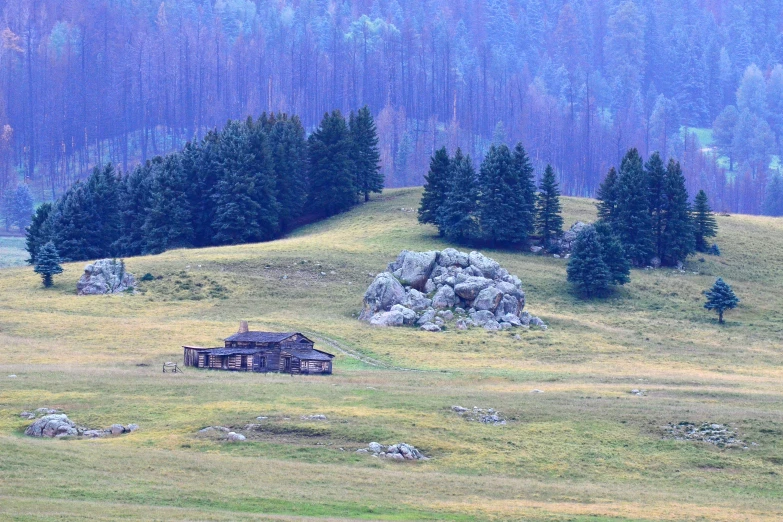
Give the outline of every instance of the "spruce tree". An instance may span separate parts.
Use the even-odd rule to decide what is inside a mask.
[[[142,226],[144,241],[142,250],[144,254],[158,254],[170,248],[185,247],[192,246],[193,238],[192,220],[187,197],[187,180],[181,164],[180,154],[173,154],[163,158],[156,158],[153,163],[153,174],[149,204],[145,211],[146,217]]]
[[[705,309],[715,311],[719,317],[719,324],[724,324],[724,311],[736,308],[740,301],[735,294],[729,285],[722,280],[722,278],[718,278],[712,289],[706,292],[707,301],[704,306]]]
[[[709,247],[709,239],[717,236],[717,222],[710,207],[707,194],[701,189],[695,198],[693,209],[693,221],[695,241],[695,247],[698,252],[705,252]]]
[[[425,176],[425,182],[424,189],[420,203],[418,217],[419,224],[433,224],[437,225],[440,208],[446,199],[446,195],[450,185],[450,167],[451,161],[445,146],[435,152],[430,161],[429,171]]]
[[[529,237],[535,234],[536,222],[536,197],[535,172],[531,161],[524,148],[519,142],[514,149],[512,158],[513,160],[513,167],[516,171],[516,175],[519,184],[518,191],[521,196],[521,206],[516,222],[520,235],[521,241],[527,241]]]
[[[351,142],[347,124],[340,111],[334,111],[330,114],[326,114],[317,130],[308,137],[308,177],[310,185],[310,208],[315,213],[327,216],[331,216],[349,209],[356,201],[357,189],[350,156],[351,150]]]
[[[246,125],[240,129],[245,133],[244,146],[244,153],[248,162],[247,167],[252,178],[253,190],[252,197],[258,208],[256,219],[259,229],[257,241],[267,241],[277,238],[280,230],[279,205],[276,188],[277,180],[274,171],[274,164],[270,150],[268,136],[262,125],[255,125],[252,118],[248,118]]]
[[[83,182],[75,182],[55,204],[50,215],[51,239],[55,245],[60,256],[65,261],[78,261],[105,257],[104,253],[96,241],[93,226],[97,218],[97,214],[92,206],[93,200]]]
[[[766,190],[765,199],[763,207],[763,212],[765,215],[777,217],[783,216],[783,178],[780,174],[776,174],[769,180]]]
[[[609,269],[611,277],[612,283],[616,285],[623,285],[630,282],[630,275],[631,265],[626,255],[625,249],[620,241],[613,232],[610,226],[602,222],[598,222],[594,227],[601,243],[603,252],[603,260]]]
[[[26,227],[30,225],[33,213],[34,204],[32,195],[27,184],[20,184],[15,191],[11,192],[11,206],[10,210],[11,224],[16,226],[22,232]]]
[[[53,243],[49,241],[38,250],[34,268],[34,272],[41,275],[44,287],[51,287],[53,283],[52,279],[54,275],[64,272],[60,265],[61,260]]]
[[[301,217],[306,203],[308,190],[306,171],[306,141],[304,129],[298,117],[294,116],[289,118],[286,114],[281,114],[275,121],[268,131],[268,140],[276,183],[277,201],[279,205],[280,231],[287,231],[291,229],[297,219]]]
[[[49,219],[53,206],[51,203],[42,203],[36,210],[33,216],[31,224],[27,227],[26,232],[25,248],[30,256],[27,262],[33,266],[36,262],[37,251],[45,244],[51,240],[51,224]]]
[[[121,226],[120,203],[119,199],[120,191],[120,177],[112,164],[108,164],[102,168],[95,168],[85,183],[87,205],[94,221],[90,226],[82,231],[95,255],[87,258],[94,258],[109,257],[114,255],[113,246],[120,236]]]
[[[478,214],[482,236],[493,245],[518,245],[525,241],[527,237],[524,230],[519,226],[524,216],[526,203],[521,188],[519,172],[514,166],[511,152],[506,145],[496,146],[492,145],[480,168],[478,181],[479,191]]]
[[[222,169],[220,161],[220,134],[214,130],[210,130],[200,143],[187,143],[182,153],[182,165],[188,184],[187,196],[191,209],[197,209],[192,214],[193,242],[195,247],[212,246],[215,233],[214,225],[217,201],[216,197],[217,185]]]
[[[642,266],[649,262],[655,252],[652,234],[652,222],[649,209],[649,183],[646,176],[641,157],[636,149],[630,149],[622,161],[618,180],[617,203],[617,218],[612,225],[615,232],[626,250],[628,258],[637,266]]]
[[[355,114],[351,113],[349,121],[349,127],[351,139],[351,157],[356,175],[356,186],[359,194],[364,196],[365,202],[369,200],[370,193],[381,193],[384,187],[384,177],[381,171],[380,162],[380,153],[378,147],[379,141],[375,124],[370,109],[366,105]]]
[[[670,159],[666,171],[664,190],[664,205],[663,228],[661,232],[659,257],[664,265],[673,266],[684,260],[695,251],[694,229],[685,178],[682,172],[679,162]]]
[[[577,236],[567,268],[567,280],[573,284],[579,293],[589,298],[605,294],[612,282],[610,270],[604,261],[604,252],[598,235],[593,227],[587,227]]]
[[[147,209],[151,206],[152,186],[152,163],[148,160],[145,165],[138,166],[129,174],[124,176],[120,184],[120,234],[112,249],[120,256],[132,256],[141,255],[144,249],[145,243],[143,226],[147,218]]]
[[[476,174],[470,156],[464,156],[458,148],[450,165],[450,184],[446,194],[446,199],[439,209],[438,214],[438,226],[441,234],[451,241],[462,243],[473,241],[480,236],[480,227],[478,217],[478,192]]]
[[[549,246],[550,242],[558,237],[562,234],[563,220],[561,213],[560,192],[558,183],[551,165],[547,165],[544,175],[541,182],[537,202],[537,224],[538,232],[544,246]]]
[[[617,172],[613,166],[610,170],[598,189],[597,194],[598,203],[597,204],[599,221],[600,220],[610,224],[616,219],[617,210],[618,188],[618,181]]]
[[[645,165],[645,173],[648,185],[647,191],[649,200],[648,206],[650,214],[652,229],[652,240],[654,244],[655,254],[662,263],[664,259],[664,228],[666,227],[667,213],[666,180],[667,172],[660,155],[658,152],[654,152]]]

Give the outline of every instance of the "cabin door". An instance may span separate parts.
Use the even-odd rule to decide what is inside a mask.
[[[291,357],[287,356],[283,358],[284,365],[283,370],[284,372],[289,373],[291,372]]]

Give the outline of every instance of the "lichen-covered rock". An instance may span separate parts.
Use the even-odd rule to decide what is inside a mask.
[[[421,312],[433,305],[432,300],[426,297],[426,295],[415,289],[408,291],[402,304],[406,307],[415,311],[416,312]]]
[[[494,312],[500,304],[503,298],[503,293],[495,287],[489,287],[484,289],[479,293],[474,302],[473,305],[476,310],[488,310]]]
[[[391,312],[400,312],[403,316],[403,321],[405,325],[414,325],[417,319],[417,315],[415,311],[404,306],[399,304],[393,306]]]
[[[441,252],[440,258],[438,262],[439,265],[445,267],[458,267],[465,268],[469,266],[469,255],[452,248],[447,248]]]
[[[370,320],[370,324],[377,326],[388,327],[403,326],[405,321],[403,313],[396,311],[390,311],[375,314]]]
[[[364,307],[360,319],[370,321],[373,316],[380,311],[388,311],[396,304],[402,304],[406,296],[405,290],[398,280],[390,273],[385,272],[377,275],[374,281],[368,288],[364,297]]]
[[[134,288],[136,283],[132,274],[126,272],[123,260],[109,259],[103,259],[87,265],[84,272],[77,284],[77,291],[78,295],[98,295],[119,293]]]
[[[500,266],[496,261],[483,255],[482,253],[474,251],[469,254],[469,258],[470,266],[473,267],[481,272],[483,276],[489,279],[494,279],[497,277]]]
[[[495,316],[492,312],[485,310],[477,311],[471,314],[470,318],[476,325],[481,326],[485,326],[487,322],[495,320]]]
[[[435,309],[442,310],[452,308],[458,304],[459,300],[454,290],[451,286],[443,285],[437,292],[433,298],[432,305]]]
[[[493,284],[493,280],[482,277],[468,276],[463,282],[459,282],[454,288],[456,294],[467,301],[473,301],[481,291]]]
[[[49,437],[72,436],[78,435],[78,431],[76,425],[64,414],[49,414],[38,419],[25,430],[25,435],[36,437]]]
[[[431,322],[427,322],[421,326],[421,330],[429,332],[439,332],[442,330],[440,326]]]
[[[440,253],[435,251],[425,252],[413,252],[405,250],[399,255],[397,260],[389,265],[389,271],[393,274],[404,284],[419,290],[423,290],[437,260]]]

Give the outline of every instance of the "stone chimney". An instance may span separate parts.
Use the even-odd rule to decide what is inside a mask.
[[[240,323],[238,333],[246,333],[249,331],[248,322],[243,320]]]

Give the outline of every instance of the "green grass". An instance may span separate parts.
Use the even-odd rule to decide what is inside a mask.
[[[783,363],[783,220],[747,216],[719,217],[721,256],[691,259],[684,274],[668,270],[634,272],[632,283],[607,300],[586,302],[574,298],[565,282],[565,261],[517,252],[486,252],[523,279],[529,310],[551,324],[549,331],[520,331],[521,341],[506,333],[448,331],[434,335],[410,329],[378,330],[355,320],[366,285],[403,249],[441,249],[449,245],[415,222],[419,189],[390,191],[367,205],[272,243],[173,252],[125,260],[129,271],[139,276],[149,272],[160,279],[143,283],[135,296],[77,297],[74,288],[84,263],[68,264],[52,289],[45,290],[29,267],[3,269],[0,279],[0,518],[25,520],[134,519],[184,520],[307,519],[449,520],[777,520],[783,518],[783,423],[781,419]],[[187,370],[182,375],[161,374],[162,362],[181,359],[181,344],[218,345],[242,318],[258,329],[300,330],[391,366],[427,371],[412,372],[372,366],[337,351],[333,377],[299,377]],[[91,426],[136,422],[142,429],[130,435],[102,440],[33,440],[21,435],[27,423],[18,412],[43,406],[62,408],[77,422]],[[743,451],[663,439],[662,425],[685,420],[733,425],[744,440],[759,444]],[[743,302],[722,328],[702,307],[703,293],[719,275],[732,285]],[[434,458],[428,462],[396,464],[354,453],[371,441],[412,443]],[[198,434],[200,427],[219,424],[240,428],[262,415],[270,418],[242,444],[229,444]],[[498,427],[466,422],[449,412],[452,405],[496,407],[511,421]],[[566,224],[595,217],[592,201],[565,198]],[[325,423],[300,420],[315,412],[329,416]],[[646,389],[645,398],[629,394],[632,388]]]

